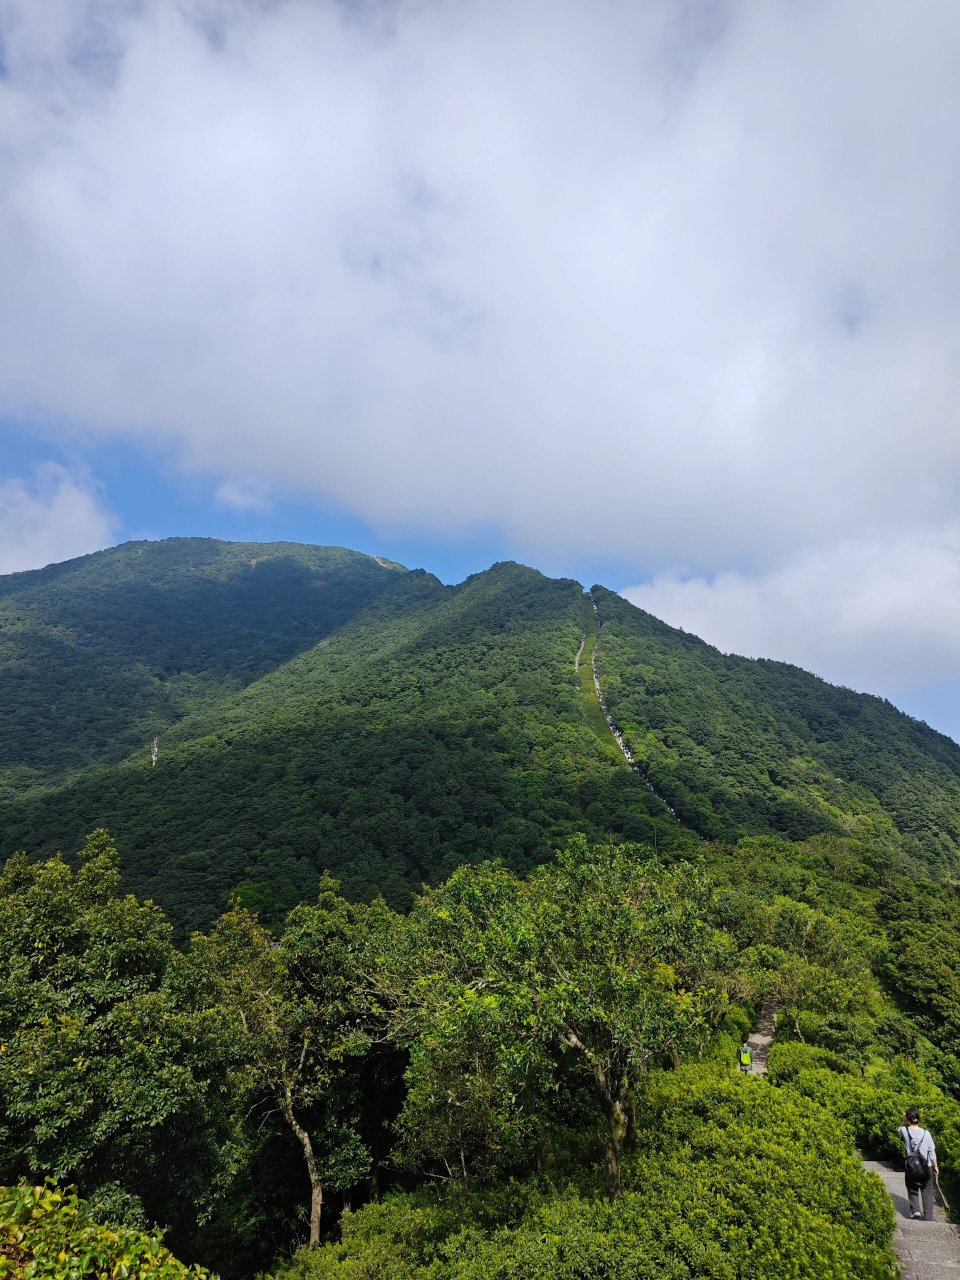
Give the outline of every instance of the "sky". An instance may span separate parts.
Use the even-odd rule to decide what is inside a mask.
[[[0,574],[61,560],[127,539],[180,534],[340,543],[428,569],[453,582],[504,557],[619,590],[640,606],[730,652],[783,659],[890,701],[960,740],[960,5],[946,0],[573,0],[0,0]]]

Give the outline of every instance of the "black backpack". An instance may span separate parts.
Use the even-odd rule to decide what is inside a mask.
[[[925,1157],[920,1153],[919,1146],[926,1134],[924,1130],[916,1148],[912,1146],[912,1136],[907,1128],[905,1132],[908,1152],[905,1162],[905,1173],[907,1181],[916,1186],[924,1186],[930,1179],[930,1167]]]

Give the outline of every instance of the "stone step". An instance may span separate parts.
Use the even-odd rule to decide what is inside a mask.
[[[898,1257],[903,1261],[909,1260],[948,1265],[960,1268],[960,1255],[950,1249],[944,1250],[942,1242],[931,1241],[925,1244],[918,1243],[912,1246],[906,1242],[896,1240],[892,1241]]]
[[[913,1220],[899,1221],[897,1232],[907,1241],[911,1243],[923,1240],[932,1240],[941,1242],[945,1246],[952,1242],[954,1246],[960,1247],[960,1231],[951,1224],[934,1221]]]
[[[960,1280],[960,1228],[946,1220],[943,1210],[939,1205],[935,1205],[935,1217],[932,1222],[910,1218],[902,1172],[885,1163],[871,1160],[863,1160],[864,1167],[880,1177],[894,1205],[897,1216],[893,1242],[904,1280]]]

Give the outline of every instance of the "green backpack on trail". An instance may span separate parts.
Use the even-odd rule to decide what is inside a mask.
[[[739,1051],[739,1062],[741,1067],[748,1067],[752,1066],[752,1053],[748,1045],[744,1044]]]

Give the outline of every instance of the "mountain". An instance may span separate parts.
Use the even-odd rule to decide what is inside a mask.
[[[398,906],[421,881],[438,881],[460,864],[497,856],[521,872],[543,859],[571,833],[652,842],[667,857],[694,850],[700,837],[733,841],[742,835],[840,833],[860,837],[878,859],[952,876],[960,849],[960,747],[879,699],[836,688],[792,666],[730,657],[652,618],[599,585],[588,597],[578,583],[505,562],[450,588],[428,574],[339,548],[174,539],[134,543],[39,571],[0,579],[0,854],[27,847],[36,855],[78,845],[86,831],[104,824],[119,841],[129,888],[160,900],[182,929],[206,924],[233,891],[271,918],[314,892],[321,871],[333,871],[354,898],[382,892]],[[638,764],[631,770],[601,717],[588,664],[593,650],[608,712]]]
[[[230,544],[210,539],[172,539],[161,542],[136,542],[45,569],[0,577],[0,698],[4,730],[0,738],[0,790],[15,795],[37,784],[62,780],[73,768],[117,763],[190,712],[230,690],[242,688],[340,627],[405,572],[398,566],[345,550],[284,544]]]
[[[747,833],[783,834],[798,839],[826,831],[853,836],[889,853],[900,852],[928,870],[955,871],[960,840],[960,748],[954,741],[897,710],[887,701],[830,684],[791,664],[724,655],[698,638],[668,626],[602,587],[593,590],[603,627],[596,657],[606,700],[636,758],[659,791],[704,836],[734,840]]]

